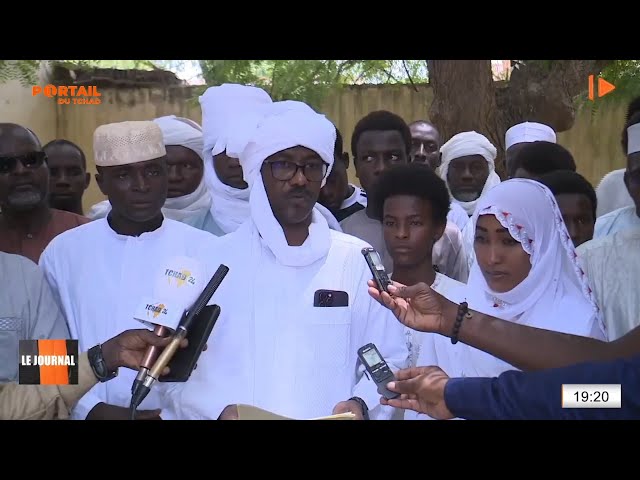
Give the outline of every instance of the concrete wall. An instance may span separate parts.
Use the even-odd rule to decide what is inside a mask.
[[[44,143],[56,138],[65,138],[75,142],[85,151],[91,172],[95,173],[92,148],[92,135],[97,126],[106,123],[128,120],[143,120],[171,114],[187,117],[197,122],[201,122],[201,112],[193,89],[188,87],[172,87],[161,89],[138,88],[101,89],[101,105],[58,105],[54,99],[42,96],[32,97],[30,88],[22,87],[17,81],[0,85],[0,121],[17,123],[30,127]],[[579,112],[574,127],[569,131],[559,134],[559,142],[572,152],[578,164],[579,171],[595,184],[610,170],[623,167],[626,163],[619,142],[625,111],[625,105],[601,107],[594,116],[588,107]],[[428,119],[427,110],[432,99],[429,86],[420,86],[417,93],[411,86],[354,86],[345,89],[327,99],[323,111],[338,127],[343,134],[346,150],[350,151],[351,132],[359,118],[374,110],[385,109],[400,115],[408,122],[418,119]],[[85,209],[104,198],[93,180],[84,200]],[[349,175],[355,180],[352,168]]]

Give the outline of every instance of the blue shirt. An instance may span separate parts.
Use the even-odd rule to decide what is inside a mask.
[[[495,378],[456,378],[449,380],[445,388],[444,397],[449,410],[456,417],[472,420],[541,419],[607,420],[640,419],[640,355],[629,359],[624,359],[603,363],[587,363],[555,369],[531,372],[508,371]],[[562,408],[562,384],[621,384],[621,408]]]

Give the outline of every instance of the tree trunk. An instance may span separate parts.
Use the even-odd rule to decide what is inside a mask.
[[[495,84],[492,79],[491,64],[490,60],[465,60],[461,61],[439,60],[428,60],[428,66],[429,76],[434,98],[428,115],[440,132],[444,142],[459,132],[474,130],[484,135],[496,146],[500,132],[496,131],[497,121],[497,110],[495,88]]]
[[[526,121],[534,121],[547,124],[557,132],[569,130],[575,121],[575,98],[587,89],[588,75],[598,73],[613,60],[524,61],[513,69],[509,82],[494,82],[490,60],[428,60],[427,65],[434,98],[429,113],[430,118],[440,131],[444,142],[459,132],[474,130],[486,136],[497,147],[496,171],[504,179],[504,137],[507,129],[513,125]]]

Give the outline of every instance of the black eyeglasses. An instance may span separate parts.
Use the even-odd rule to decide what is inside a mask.
[[[324,163],[309,163],[302,165],[289,161],[275,161],[271,162],[265,162],[270,166],[273,177],[278,180],[283,181],[289,181],[297,174],[298,170],[301,170],[308,181],[313,182],[321,182],[326,176],[328,169],[328,164]]]
[[[7,174],[11,172],[15,169],[18,162],[21,162],[24,167],[30,169],[35,169],[41,166],[47,159],[45,152],[31,152],[26,154],[17,156],[0,156],[0,174]]]

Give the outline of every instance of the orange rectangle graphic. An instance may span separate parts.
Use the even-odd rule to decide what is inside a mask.
[[[40,385],[65,385],[69,384],[69,378],[68,365],[39,365],[40,377]],[[67,349],[66,340],[57,340],[46,339],[42,340],[38,340],[38,356],[61,356],[63,357],[67,355]]]

